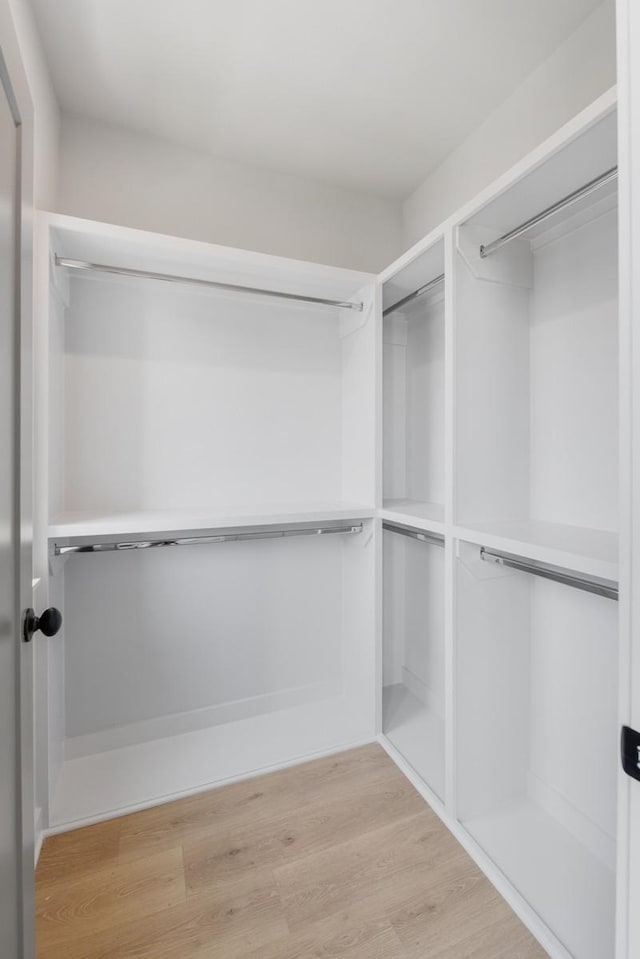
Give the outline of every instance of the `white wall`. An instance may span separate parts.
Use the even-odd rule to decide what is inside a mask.
[[[605,0],[563,44],[543,63],[465,140],[449,156],[403,203],[403,249],[409,247],[475,195],[616,82],[615,13],[613,0]]]
[[[354,191],[219,158],[162,139],[65,113],[62,121],[61,154],[57,210],[65,213],[260,251],[377,272],[492,181],[615,82],[615,14],[613,0],[605,0],[576,31],[509,96],[402,204],[363,192]]]
[[[63,119],[58,212],[258,251],[377,272],[400,253],[401,211],[399,203],[364,193],[336,188],[312,180],[275,173],[255,166],[232,162],[181,147],[168,141],[66,114]]]

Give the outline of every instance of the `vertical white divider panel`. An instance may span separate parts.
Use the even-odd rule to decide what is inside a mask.
[[[374,353],[373,357],[375,432],[374,478],[374,503],[377,511],[382,507],[383,499],[383,343],[382,284],[377,280],[374,289]],[[383,540],[382,521],[378,517],[374,521],[375,551],[374,612],[375,620],[374,645],[375,667],[375,733],[377,737],[382,734],[383,650]]]
[[[377,284],[371,283],[360,290],[352,297],[363,302],[362,313],[343,309],[340,316],[340,334],[342,350],[342,497],[344,501],[376,505],[377,441],[377,416],[376,340],[378,332],[379,296]],[[375,735],[377,706],[376,607],[377,538],[374,521],[366,524],[362,534],[345,538],[343,545],[343,673],[344,693],[347,703],[371,733]]]
[[[339,330],[342,348],[342,497],[343,501],[375,505],[376,487],[376,375],[375,367],[376,351],[376,313],[378,302],[376,287],[372,284],[358,291],[353,298],[363,302],[363,311],[341,310]]]
[[[449,227],[444,234],[445,288],[445,402],[444,444],[445,506],[444,638],[445,738],[445,805],[450,815],[455,818],[455,645],[456,641],[455,624],[455,542],[450,534],[454,522],[455,484],[455,275],[456,257],[454,227]]]

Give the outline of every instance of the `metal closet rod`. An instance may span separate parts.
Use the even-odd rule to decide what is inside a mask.
[[[363,302],[342,301],[299,294],[293,294],[277,291],[177,275],[125,268],[62,257],[56,254],[55,259],[56,266],[65,267],[77,270],[102,272],[133,277],[194,285],[234,292],[239,292],[270,297],[304,302],[319,305],[329,306],[359,311],[363,311]]]
[[[514,555],[491,550],[481,547],[480,556],[482,560],[490,562],[506,567],[525,572],[550,580],[617,601],[619,592],[617,584],[612,581],[597,578],[581,577],[565,569],[542,563],[529,561]]]
[[[419,531],[387,522],[382,522],[383,530],[398,534],[423,542],[440,547],[444,547],[444,536],[434,533]]]
[[[400,309],[405,305],[420,296],[428,292],[444,280],[446,274],[442,273],[415,291],[406,296],[393,305],[383,311],[383,316],[387,316]]]
[[[489,244],[480,246],[480,256],[484,258],[490,255],[512,240],[522,235],[530,229],[549,218],[561,210],[571,205],[616,179],[618,174],[618,169],[616,165],[604,173],[585,184],[533,217],[529,219]]]
[[[312,535],[351,534],[362,532],[364,524],[323,527],[308,527],[297,529],[268,530],[260,532],[233,533],[141,541],[112,542],[65,546],[54,545],[54,555],[59,556],[77,553],[91,553],[159,548],[174,546],[213,544],[236,541],[255,540]]]

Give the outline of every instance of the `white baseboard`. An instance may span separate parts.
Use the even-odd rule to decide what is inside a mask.
[[[340,694],[340,681],[331,681],[307,685],[177,714],[172,714],[67,739],[65,745],[65,760],[74,760],[112,750],[184,734],[305,704],[332,698]]]
[[[609,834],[587,816],[560,792],[529,772],[527,778],[528,796],[534,802],[565,829],[574,838],[583,845],[601,862],[615,872],[616,867],[616,837]]]
[[[54,825],[41,831],[41,842],[49,837],[125,816],[169,803],[199,795],[236,783],[252,780],[268,774],[291,768],[316,760],[325,758],[371,744],[376,739],[371,735],[370,734],[288,760],[259,767],[238,775],[225,777],[193,788],[178,791],[80,819]]]

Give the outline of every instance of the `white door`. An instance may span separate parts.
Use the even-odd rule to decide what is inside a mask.
[[[618,37],[620,240],[621,297],[621,380],[622,463],[620,608],[621,620],[620,707],[621,723],[640,732],[640,3],[636,0],[617,0]],[[618,959],[638,959],[640,955],[640,781],[625,774],[621,768],[619,814]],[[630,754],[635,748],[636,762],[631,764],[631,771],[639,776],[637,745],[631,743]]]
[[[32,646],[22,641],[23,612],[31,603],[31,429],[30,400],[22,405],[20,396],[31,396],[31,332],[30,295],[23,295],[31,276],[28,263],[23,266],[22,144],[20,118],[3,55],[0,49],[0,953],[4,959],[32,959],[34,952],[33,879],[32,710]]]

